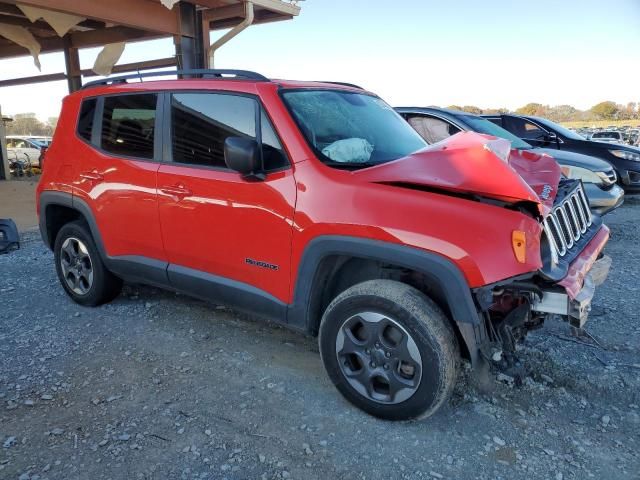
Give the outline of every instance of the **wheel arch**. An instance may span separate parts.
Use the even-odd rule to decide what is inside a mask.
[[[40,194],[39,203],[39,226],[41,235],[44,243],[52,250],[57,233],[64,224],[74,220],[82,219],[89,228],[97,248],[103,260],[107,258],[102,239],[93,214],[87,203],[69,193],[53,191],[44,191]]]
[[[438,304],[451,320],[465,355],[475,364],[480,358],[478,351],[483,337],[484,325],[480,317],[467,282],[459,268],[450,260],[438,254],[387,242],[344,236],[323,236],[312,240],[305,249],[299,265],[295,282],[293,302],[288,309],[287,322],[292,326],[316,336],[324,309],[333,297],[353,284],[376,278],[390,278],[409,283],[429,295]]]

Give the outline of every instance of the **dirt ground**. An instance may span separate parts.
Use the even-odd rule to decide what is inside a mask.
[[[37,185],[38,177],[17,180],[5,181],[0,181],[0,218],[10,218],[14,220],[21,231],[35,228],[38,224],[35,203],[35,190]]]
[[[0,479],[8,479],[338,479],[640,479],[640,301],[638,277],[640,266],[640,198],[629,197],[625,205],[606,218],[613,235],[607,250],[614,260],[609,280],[598,290],[587,330],[591,336],[574,337],[565,323],[553,323],[529,336],[520,352],[529,372],[522,387],[513,386],[507,378],[496,379],[491,394],[471,388],[464,368],[453,398],[432,418],[417,422],[385,422],[366,415],[343,400],[324,374],[315,340],[211,304],[132,284],[113,303],[92,310],[71,303],[56,280],[51,255],[34,232],[26,235],[22,250],[0,257]]]

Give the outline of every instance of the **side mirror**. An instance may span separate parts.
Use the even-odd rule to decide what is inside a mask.
[[[242,137],[229,137],[225,139],[224,148],[224,156],[227,167],[245,176],[260,179],[264,179],[264,175],[261,171],[261,158],[259,146],[255,140]]]
[[[556,142],[558,139],[557,134],[554,132],[548,132],[545,136],[545,140],[549,141],[550,142]]]

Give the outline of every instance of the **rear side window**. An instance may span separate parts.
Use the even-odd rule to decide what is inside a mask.
[[[154,155],[154,134],[157,98],[157,94],[136,94],[132,95],[110,96],[104,98],[104,107],[102,121],[101,148],[108,152],[118,155],[147,159],[152,159]]]
[[[80,137],[90,142],[92,134],[93,122],[96,106],[96,98],[85,99],[81,105],[77,126],[77,132]]]
[[[226,168],[224,157],[224,142],[227,137],[234,136],[256,138],[256,114],[257,102],[252,98],[234,95],[205,93],[179,93],[173,95],[171,112],[172,120],[172,139],[173,161],[179,163],[222,168]]]

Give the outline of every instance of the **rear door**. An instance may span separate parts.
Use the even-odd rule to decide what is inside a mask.
[[[159,224],[156,187],[158,164],[161,154],[161,140],[156,133],[161,120],[158,110],[158,93],[135,93],[85,99],[80,109],[77,133],[79,140],[74,156],[74,196],[84,201],[91,209],[101,235],[107,255],[131,262],[148,263],[147,258],[166,263]]]
[[[272,124],[256,97],[238,94],[207,92],[178,92],[166,95],[165,108],[167,114],[165,160],[158,173],[159,209],[164,244],[170,264],[169,279],[176,288],[204,296],[214,296],[222,291],[228,292],[232,289],[250,291],[260,296],[262,292],[283,302],[288,302],[292,228],[296,194],[296,188],[292,169]],[[227,168],[224,159],[224,140],[230,136],[255,138],[261,144],[267,174],[264,180],[247,179]]]

